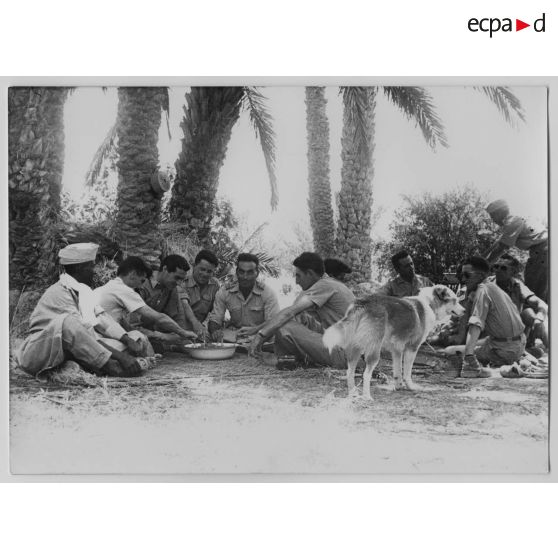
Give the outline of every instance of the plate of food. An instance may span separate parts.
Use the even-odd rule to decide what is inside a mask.
[[[189,352],[192,358],[203,360],[221,360],[231,358],[234,354],[237,345],[234,343],[196,343],[184,346]]]

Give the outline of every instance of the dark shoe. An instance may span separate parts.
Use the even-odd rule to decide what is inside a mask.
[[[526,352],[527,352],[533,356],[538,359],[542,358],[544,356],[544,352],[541,348],[534,346],[526,348]]]
[[[119,362],[112,358],[110,358],[100,370],[95,372],[99,375],[114,377],[121,377],[124,375],[124,371]]]
[[[278,357],[276,367],[279,370],[292,370],[296,369],[299,364],[296,356],[292,355],[283,355]]]
[[[477,378],[481,377],[482,369],[480,364],[475,355],[464,355],[460,376],[463,378]]]

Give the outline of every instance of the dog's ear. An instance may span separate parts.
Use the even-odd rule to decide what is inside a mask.
[[[433,291],[435,296],[443,302],[447,302],[451,300],[453,292],[448,287],[441,285],[435,285]]]

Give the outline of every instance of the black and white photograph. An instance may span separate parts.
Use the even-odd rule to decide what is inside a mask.
[[[416,78],[381,82],[273,80],[268,84],[211,80],[142,78],[140,85],[116,79],[111,83],[29,85],[17,82],[8,89],[9,330],[9,456],[12,475],[417,474],[538,474],[549,473],[549,204],[548,88],[532,84],[455,83]]]

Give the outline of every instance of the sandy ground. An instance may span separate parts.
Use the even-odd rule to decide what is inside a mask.
[[[455,373],[439,364],[415,367],[415,379],[423,389],[418,392],[394,392],[389,384],[373,383],[373,402],[348,399],[345,380],[338,378],[338,371],[316,369],[281,372],[238,354],[229,361],[209,362],[195,361],[184,355],[172,354],[143,378],[124,382],[111,380],[95,388],[49,386],[14,372],[11,377],[10,418],[11,467],[12,473],[123,473],[127,474],[170,473],[541,473],[548,472],[548,380],[490,378],[467,380],[455,378]],[[382,361],[382,370],[389,371],[389,363]]]

